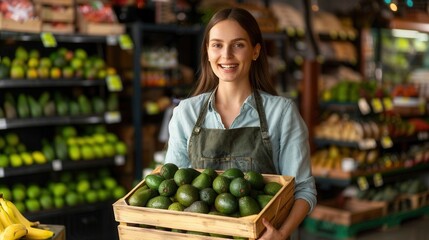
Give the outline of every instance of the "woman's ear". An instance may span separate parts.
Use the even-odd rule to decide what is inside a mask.
[[[257,43],[254,48],[253,55],[253,60],[256,61],[259,56],[260,51],[261,47],[262,46],[258,43]]]

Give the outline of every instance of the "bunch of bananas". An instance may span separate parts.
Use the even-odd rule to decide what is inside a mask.
[[[12,240],[19,239],[23,238],[28,240],[37,239],[50,239],[54,234],[54,232],[45,229],[37,228],[38,222],[32,222],[23,216],[12,202],[5,199],[0,193],[0,240]]]

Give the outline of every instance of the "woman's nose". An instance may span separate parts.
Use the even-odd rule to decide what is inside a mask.
[[[230,58],[232,55],[232,47],[228,46],[226,46],[223,51],[222,56],[222,57],[226,58]]]

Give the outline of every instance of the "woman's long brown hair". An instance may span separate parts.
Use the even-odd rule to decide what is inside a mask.
[[[219,79],[212,71],[208,58],[207,47],[209,39],[209,34],[212,27],[221,21],[226,20],[234,20],[246,31],[249,36],[252,46],[254,47],[259,43],[261,47],[257,60],[252,62],[249,75],[250,77],[250,82],[252,90],[261,90],[274,95],[278,95],[270,80],[270,76],[268,70],[268,65],[267,54],[259,26],[255,18],[246,10],[239,8],[227,8],[219,11],[214,15],[206,26],[201,47],[201,72],[197,83],[191,95],[195,96],[199,94],[212,91],[217,87]]]

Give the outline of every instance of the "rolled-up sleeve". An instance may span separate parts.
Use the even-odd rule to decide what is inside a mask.
[[[304,199],[310,204],[310,214],[317,202],[316,194],[317,195],[314,176],[312,176],[310,158],[310,151],[308,139],[308,130],[294,102],[288,101],[282,113],[281,131],[281,135],[279,136],[280,144],[278,160],[278,166],[281,174],[295,177],[295,199]]]

